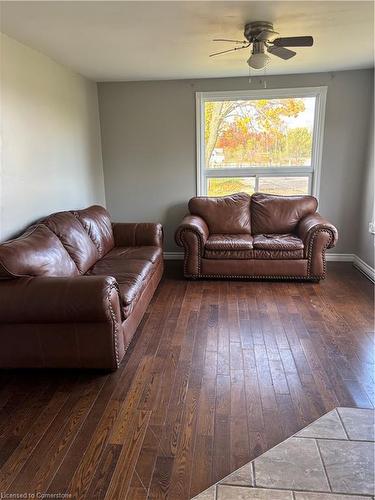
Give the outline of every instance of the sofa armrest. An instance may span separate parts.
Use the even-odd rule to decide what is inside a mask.
[[[330,248],[334,247],[338,239],[338,233],[336,227],[318,213],[314,213],[302,218],[297,227],[297,234],[300,239],[304,242],[305,250],[309,247],[317,233],[322,232],[328,233],[330,237],[328,243],[327,248]]]
[[[163,229],[161,223],[112,223],[115,245],[118,247],[137,246],[157,246],[162,247],[163,243]]]
[[[203,218],[195,215],[186,215],[179,226],[175,234],[175,239],[176,243],[180,246],[184,246],[183,233],[187,231],[193,232],[200,241],[201,247],[203,249],[209,235],[208,227],[206,223]]]
[[[99,276],[81,276],[77,277],[44,277],[24,278],[0,281],[0,323],[48,323],[121,322],[121,316],[120,297],[117,282],[113,277]]]

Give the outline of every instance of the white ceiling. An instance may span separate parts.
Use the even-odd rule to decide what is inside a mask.
[[[274,28],[283,36],[314,35],[314,46],[310,48],[299,48],[295,57],[287,62],[274,57],[268,68],[268,74],[285,74],[354,69],[374,66],[374,5],[372,1],[187,1],[74,1],[43,1],[39,2],[3,1],[1,5],[1,31],[18,40],[48,55],[57,61],[96,81],[168,79],[238,76],[248,75],[247,59],[249,49],[213,58],[207,57],[211,52],[231,48],[230,44],[211,41],[216,37],[241,39],[245,22],[263,20],[274,22]]]

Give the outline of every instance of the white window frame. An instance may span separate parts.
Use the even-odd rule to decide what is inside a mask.
[[[309,177],[309,193],[319,199],[323,142],[325,111],[327,90],[326,86],[313,87],[232,91],[206,92],[196,92],[196,133],[197,155],[197,180],[196,191],[198,196],[207,196],[207,177],[255,177],[255,191],[258,191],[259,177],[271,176],[276,177],[294,176],[298,177],[302,175]],[[307,167],[303,166],[279,167],[217,168],[206,168],[205,161],[205,127],[204,104],[208,101],[243,100],[275,99],[282,98],[302,98],[305,97],[316,97],[315,104],[311,165]]]

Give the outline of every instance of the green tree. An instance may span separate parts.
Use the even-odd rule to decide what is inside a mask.
[[[299,127],[297,128],[293,128],[288,130],[286,136],[286,143],[287,153],[289,158],[294,159],[294,162],[296,165],[303,164],[305,159],[310,157],[312,146],[312,136],[309,130],[305,127]]]

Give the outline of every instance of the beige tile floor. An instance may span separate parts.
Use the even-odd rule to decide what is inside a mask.
[[[352,408],[336,408],[291,437],[231,474],[195,497],[194,500],[355,500],[374,499],[374,456],[375,452],[374,433],[375,410]]]

